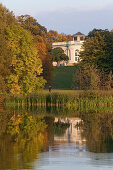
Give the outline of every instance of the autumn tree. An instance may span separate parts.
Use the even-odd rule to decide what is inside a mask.
[[[12,53],[12,59],[10,67],[10,71],[11,71],[10,75],[8,78],[8,83],[11,93],[21,93],[19,92],[26,93],[30,93],[35,91],[43,87],[44,87],[45,81],[40,75],[42,72],[42,64],[37,52],[36,48],[34,44],[32,35],[27,31],[22,28],[21,27],[21,26],[17,24],[18,25],[13,25],[8,27],[6,31],[7,31],[7,39],[9,43],[9,47]]]
[[[37,20],[32,17],[33,16],[27,15],[22,15],[18,17],[18,21],[24,29],[26,29],[31,32],[32,36],[33,34],[34,42],[35,42],[38,54],[42,62],[43,72],[42,74],[47,81],[47,82],[49,85],[52,79],[52,64],[51,57],[50,53],[47,52],[49,51],[48,48],[46,39],[47,29],[45,27],[40,25]]]
[[[12,12],[11,12],[0,4],[0,92],[4,92],[8,91],[7,82],[7,77],[10,73],[9,64],[10,66],[11,60],[12,55],[10,50],[8,46],[8,42],[6,38],[6,30],[7,26],[15,23],[16,21],[14,16]]]
[[[72,35],[68,34],[70,35],[66,35],[68,41],[72,41]]]
[[[36,38],[35,39],[36,47],[38,51],[38,53],[41,59],[43,67],[43,74],[42,74],[44,78],[44,80],[45,78],[47,82],[49,86],[50,84],[51,86],[52,81],[51,83],[52,77],[52,69],[53,69],[51,56],[48,51],[47,49],[47,45],[43,37],[42,37],[38,35],[34,37]]]
[[[1,35],[0,33],[0,92],[6,92],[8,90],[7,87],[7,77],[10,73],[9,64],[10,66],[11,60],[11,54],[9,49],[8,46],[6,39],[5,39],[4,35]]]
[[[1,77],[0,86],[0,92],[4,92],[9,91],[14,94],[17,93],[30,93],[35,91],[40,88],[44,87],[45,81],[42,76],[40,76],[42,72],[42,64],[40,59],[37,53],[37,50],[33,41],[33,36],[27,31],[20,26],[14,16],[13,13],[8,10],[0,4],[0,40],[1,38],[0,45],[0,79]]]
[[[45,40],[43,39],[44,38],[39,35],[38,35],[34,37],[35,42],[37,50],[38,50],[38,54],[39,54],[42,61],[42,63],[45,59],[47,54],[47,49]]]
[[[48,32],[47,33],[47,42],[51,44],[54,42],[61,42],[68,41],[72,41],[72,36],[71,35],[67,35],[63,33],[59,34],[57,31],[51,30]]]
[[[47,34],[47,29],[43,26],[42,26],[38,23],[36,19],[29,15],[22,15],[17,17],[18,21],[21,25],[23,28],[28,30],[34,35],[40,35],[43,36],[46,32]]]

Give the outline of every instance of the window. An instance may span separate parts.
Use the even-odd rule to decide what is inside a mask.
[[[75,57],[75,61],[78,62],[78,57]]]
[[[75,56],[78,56],[77,51],[75,51]]]
[[[79,50],[75,50],[75,56],[79,56],[78,55]]]
[[[83,41],[85,39],[82,37],[80,37],[80,41]]]
[[[74,41],[77,41],[77,37],[74,37]]]

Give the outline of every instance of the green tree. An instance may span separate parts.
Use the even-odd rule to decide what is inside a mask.
[[[73,89],[88,90],[98,90],[100,87],[100,72],[96,68],[92,66],[88,66],[87,68],[82,65],[78,65],[77,67],[77,71],[75,73],[73,77],[73,82],[72,87]]]
[[[113,74],[113,33],[106,30],[93,30],[93,31],[89,33],[88,38],[84,43],[83,45],[83,49],[80,53],[81,63],[85,64],[89,64],[97,67],[98,69],[103,70],[108,73],[109,73],[111,70]]]
[[[59,47],[52,49],[51,53],[52,55],[52,61],[56,61],[58,64],[59,62],[64,60],[65,61],[69,60],[69,57],[65,54],[63,49]]]
[[[113,33],[108,31],[109,30],[98,30],[94,29],[93,31],[88,34],[88,38],[87,39],[84,43],[83,45],[83,49],[80,53],[81,62],[80,63],[83,75],[86,75],[86,73],[89,77],[90,84],[91,86],[91,81],[95,79],[90,76],[97,77],[96,78],[97,82],[99,82],[98,87],[101,89],[105,89],[103,88],[109,89],[112,83],[113,65]],[[91,76],[92,71],[94,74],[92,75]],[[89,69],[92,68],[94,69]],[[109,81],[109,86],[108,84]],[[93,75],[95,74],[95,76]]]

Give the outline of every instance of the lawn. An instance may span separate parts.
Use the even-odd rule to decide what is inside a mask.
[[[59,66],[61,67],[54,67],[53,76],[53,83],[52,88],[55,89],[56,89],[71,90],[72,88],[72,81],[75,71],[76,73],[77,67],[78,66],[66,66],[68,67],[64,66]]]

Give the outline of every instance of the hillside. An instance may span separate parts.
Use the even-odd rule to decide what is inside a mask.
[[[53,83],[52,88],[55,89],[61,89],[70,90],[72,86],[72,82],[73,76],[76,70],[77,70],[77,66],[71,66],[63,67],[65,66],[61,66],[59,67],[54,67],[53,76]]]

